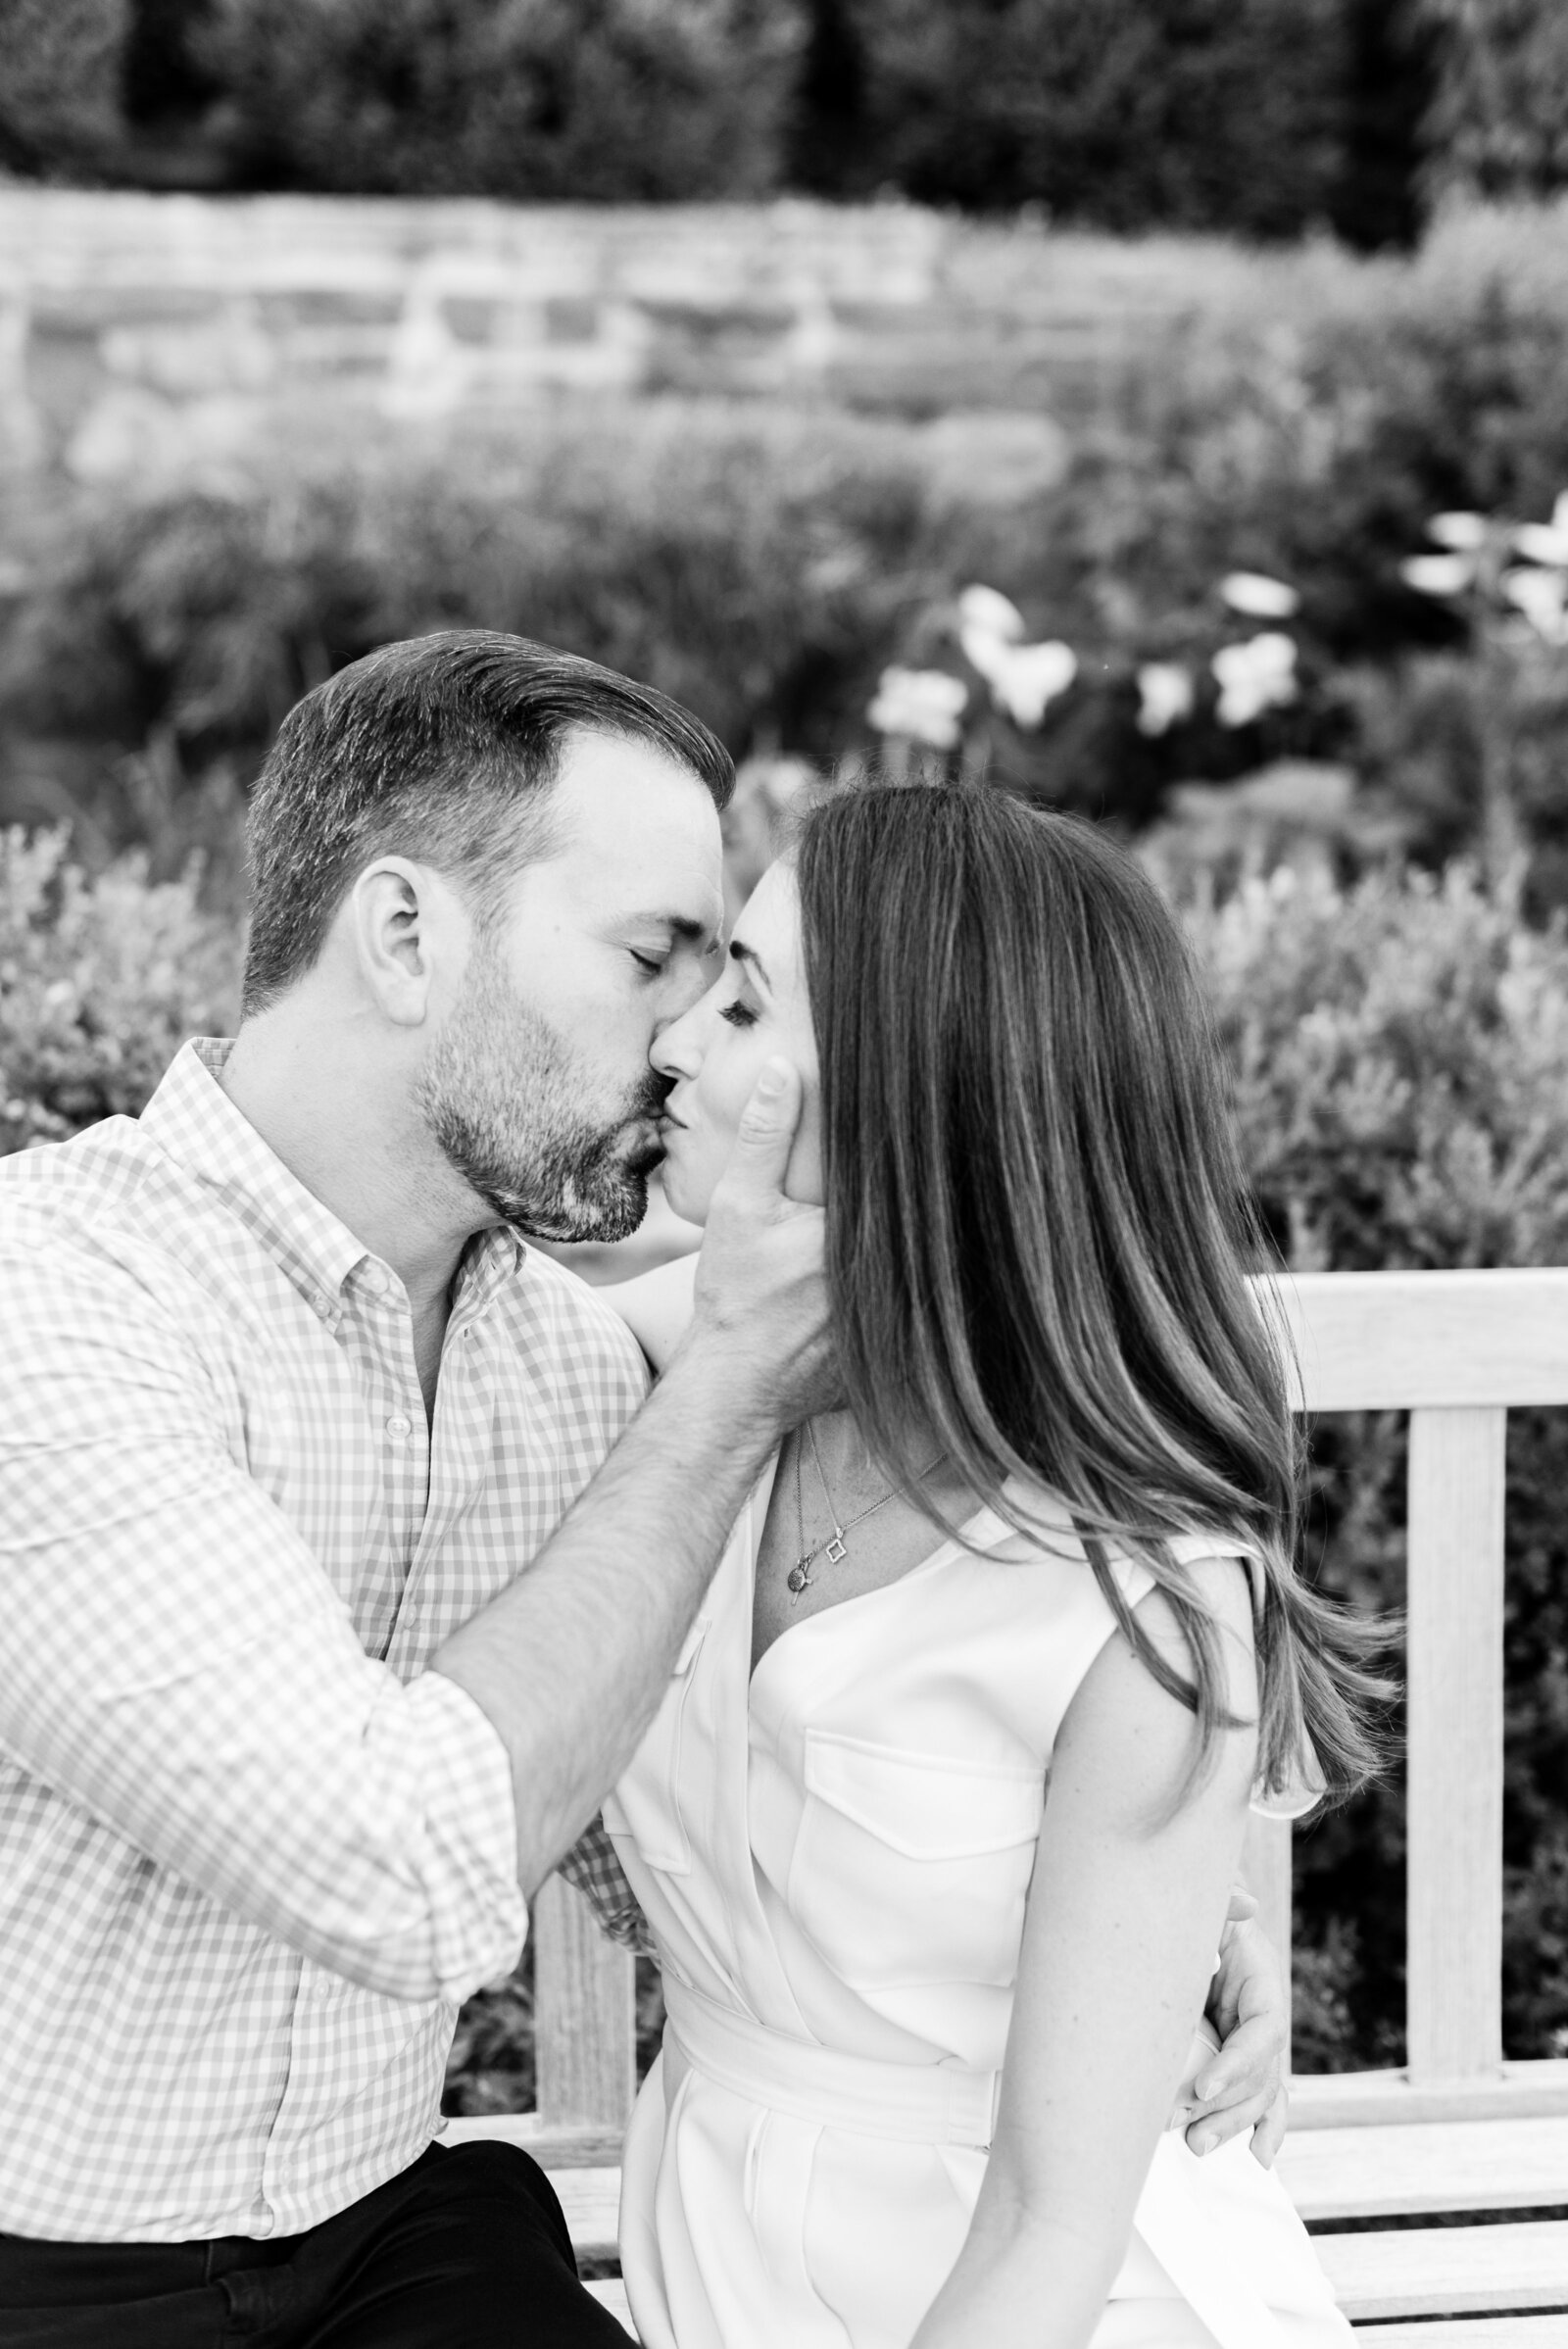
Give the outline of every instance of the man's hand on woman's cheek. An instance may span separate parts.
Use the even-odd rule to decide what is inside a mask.
[[[833,1364],[823,1262],[824,1223],[821,1209],[792,1201],[784,1193],[785,1174],[802,1109],[801,1075],[777,1055],[767,1061],[742,1117],[731,1158],[713,1194],[696,1272],[691,1342],[722,1350],[731,1362],[737,1395],[757,1384],[765,1391],[770,1411],[781,1431],[838,1399],[838,1380]]]

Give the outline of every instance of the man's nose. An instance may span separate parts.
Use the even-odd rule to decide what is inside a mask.
[[[702,1059],[695,1032],[696,1023],[689,1012],[669,1022],[656,1033],[649,1055],[653,1067],[672,1084],[680,1079],[694,1077]]]

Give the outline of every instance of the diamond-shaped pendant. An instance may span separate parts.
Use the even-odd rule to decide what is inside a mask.
[[[842,1562],[848,1553],[841,1532],[836,1532],[833,1540],[826,1545],[823,1554],[830,1563],[836,1565]]]
[[[799,1560],[787,1575],[787,1586],[791,1593],[798,1596],[810,1583],[808,1559]]]

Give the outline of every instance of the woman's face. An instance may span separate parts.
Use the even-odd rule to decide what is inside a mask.
[[[695,1223],[705,1223],[712,1194],[736,1140],[738,1122],[764,1061],[780,1055],[797,1067],[803,1080],[803,1111],[786,1175],[786,1194],[803,1203],[822,1204],[818,1065],[804,966],[797,891],[792,870],[780,861],[767,870],[736,922],[723,972],[703,1000],[660,1036],[652,1055],[655,1067],[676,1081],[665,1107],[663,1189],[675,1214]]]

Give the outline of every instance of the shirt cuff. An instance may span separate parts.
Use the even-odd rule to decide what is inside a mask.
[[[429,1894],[433,1965],[442,1996],[460,2004],[479,1988],[514,1972],[520,1958],[528,1924],[528,1910],[517,1880],[516,1821],[510,1757],[501,1737],[483,1709],[455,1680],[429,1670],[399,1690],[399,1728],[419,1753],[423,1797],[423,1872]]]

